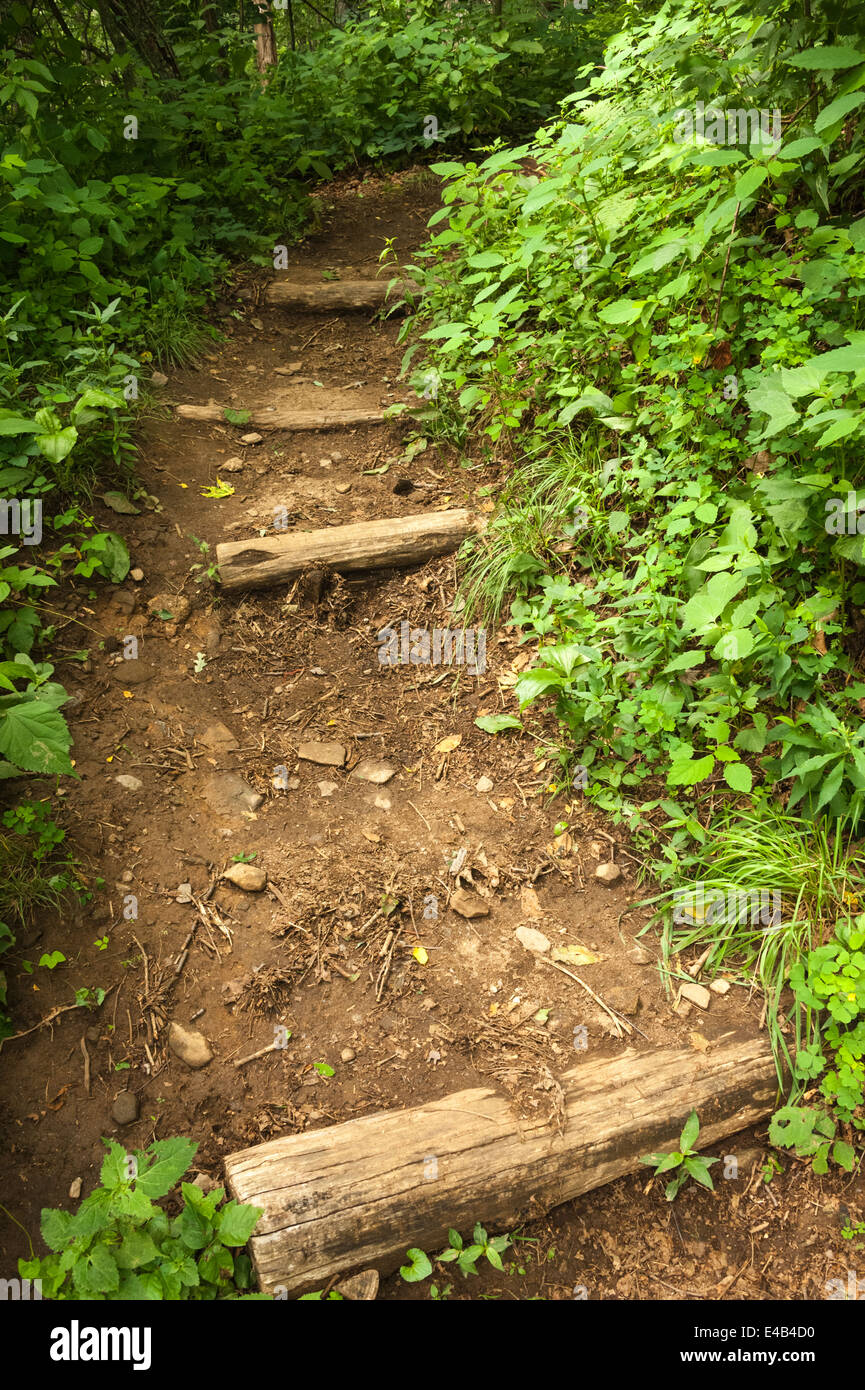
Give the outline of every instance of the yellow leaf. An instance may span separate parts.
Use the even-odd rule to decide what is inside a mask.
[[[124,698],[133,698],[133,694],[130,690],[126,690],[122,692]]]
[[[455,734],[442,739],[435,747],[435,751],[439,753],[446,754],[452,752],[460,745],[462,738],[462,734]]]
[[[424,965],[428,963],[428,952],[421,946],[416,946],[412,952],[413,957],[417,960],[419,964]]]

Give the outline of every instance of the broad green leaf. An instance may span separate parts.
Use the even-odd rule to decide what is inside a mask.
[[[752,774],[749,767],[744,762],[727,762],[724,767],[724,777],[727,784],[732,790],[741,793],[751,793],[753,782]]]
[[[69,755],[71,736],[65,720],[57,710],[35,698],[9,706],[0,715],[0,755],[24,771],[43,774],[73,774],[74,770]]]

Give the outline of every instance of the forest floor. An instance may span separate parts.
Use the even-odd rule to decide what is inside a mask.
[[[142,575],[89,600],[70,589],[61,597],[60,645],[91,648],[88,666],[66,677],[78,782],[67,785],[65,827],[90,881],[106,881],[89,907],[44,915],[7,958],[14,1022],[29,1033],[0,1051],[2,1269],[25,1253],[43,1206],[66,1206],[76,1178],[86,1194],[97,1180],[104,1134],[133,1147],[181,1133],[200,1143],[194,1167],[220,1181],[223,1156],[248,1145],[487,1083],[501,1089],[524,1114],[553,1113],[559,1075],[575,1064],[575,1029],[586,1028],[589,1056],[667,1044],[704,1050],[731,1028],[757,1030],[762,1000],[738,987],[696,1017],[674,1012],[660,976],[656,935],[635,939],[650,915],[635,905],[652,892],[626,834],[587,806],[551,793],[556,767],[524,737],[483,733],[475,717],[515,707],[510,688],[531,655],[511,628],[487,632],[486,672],[379,663],[376,633],[385,626],[453,627],[454,558],[411,569],[229,596],[202,582],[197,545],[273,532],[275,515],[303,529],[464,505],[489,511],[503,465],[430,443],[414,453],[400,422],[317,435],[267,432],[261,444],[240,444],[249,427],[182,421],[166,408],[143,421],[138,473],[153,501],[139,515],[117,516],[97,502],[97,522],[124,533]],[[863,1259],[864,1238],[844,1238],[841,1229],[865,1218],[862,1179],[835,1174],[822,1180],[790,1157],[765,1181],[766,1127],[727,1140],[739,1176],[725,1180],[716,1166],[716,1192],[689,1188],[671,1205],[647,1170],[590,1193],[522,1227],[510,1273],[435,1274],[452,1298],[819,1299]],[[215,306],[223,339],[194,370],[172,372],[164,401],[248,407],[280,395],[306,409],[342,397],[373,406],[411,397],[399,374],[398,322],[362,314],[298,315],[262,304],[259,296]],[[330,185],[322,230],[289,252],[288,279],[374,278],[386,237],[408,262],[438,201],[430,180],[412,172]],[[521,924],[542,930],[555,946],[583,946],[597,959],[581,967],[595,990],[635,1026],[624,1040],[571,979],[544,966],[514,935]],[[205,1034],[214,1059],[192,1071],[165,1046],[168,1020]],[[89,1018],[77,1010],[35,1026],[83,985],[106,989],[106,1003]],[[268,889],[250,893],[217,879],[240,856],[268,873]],[[204,905],[185,966],[159,1008],[147,1007],[199,915],[193,898]],[[462,889],[488,913],[468,919],[452,910],[454,856],[464,852]],[[347,752],[344,767],[319,765],[297,754],[306,742],[338,743]],[[380,785],[351,775],[360,760],[386,761],[395,774]],[[427,1298],[429,1285],[407,1286],[396,1276],[383,1283],[380,1298]],[[27,975],[21,962],[60,949],[68,963]],[[271,1044],[280,1025],[291,1033],[287,1046],[237,1068],[234,1062]],[[552,852],[553,828],[569,822],[572,853]],[[596,866],[612,859],[622,873],[610,888],[595,878]],[[220,478],[236,490],[224,498],[202,496]],[[394,899],[404,928],[394,941]]]

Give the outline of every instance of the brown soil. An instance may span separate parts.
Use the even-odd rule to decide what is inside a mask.
[[[575,1029],[584,1028],[590,1053],[674,1043],[704,1049],[729,1027],[757,1028],[761,1002],[739,986],[697,1016],[677,1016],[663,987],[652,933],[645,961],[634,959],[634,940],[649,916],[633,904],[651,892],[625,834],[580,802],[554,794],[556,772],[527,737],[489,736],[474,725],[477,715],[515,708],[510,686],[529,657],[511,628],[487,633],[487,672],[379,664],[375,634],[386,624],[445,628],[454,622],[455,568],[451,557],[416,570],[292,585],[259,594],[222,597],[202,576],[195,542],[252,537],[279,518],[304,529],[460,505],[489,508],[483,488],[500,481],[500,465],[434,444],[409,458],[405,422],[316,436],[268,433],[261,445],[241,446],[242,426],[184,423],[165,410],[144,422],[139,475],[155,502],[139,516],[117,516],[98,503],[97,521],[125,534],[144,580],[67,595],[60,641],[70,650],[90,645],[88,669],[67,676],[79,782],[66,781],[65,825],[90,881],[105,880],[89,908],[44,915],[5,960],[17,1028],[32,1028],[85,984],[108,992],[93,1016],[75,1010],[3,1047],[0,1066],[4,1143],[0,1248],[4,1271],[27,1248],[18,1223],[36,1236],[40,1207],[64,1205],[73,1179],[94,1186],[107,1134],[134,1148],[179,1133],[199,1141],[196,1167],[220,1179],[222,1155],[250,1144],[484,1083],[498,1085],[523,1112],[555,1114],[558,1075],[574,1064]],[[435,1275],[457,1297],[633,1298],[825,1298],[825,1283],[863,1260],[840,1227],[863,1217],[862,1181],[816,1177],[784,1156],[784,1173],[765,1184],[758,1168],[761,1135],[728,1141],[741,1175],[667,1203],[647,1173],[621,1180],[524,1227],[517,1262],[525,1274]],[[355,404],[410,399],[400,373],[399,320],[372,321],[365,315],[299,316],[239,298],[220,307],[224,338],[196,371],[174,372],[162,395],[172,404],[218,402],[240,409],[279,390],[305,409],[344,393]],[[437,202],[435,189],[412,174],[331,188],[334,211],[323,231],[290,254],[290,277],[374,276],[386,236],[408,261]],[[571,979],[542,964],[514,938],[520,924],[541,928],[555,947],[580,943],[599,958],[577,970],[635,1029],[626,1038]],[[216,1056],[192,1072],[165,1047],[169,1019],[204,1032]],[[268,873],[268,890],[250,894],[218,879],[243,854]],[[255,811],[220,804],[220,777],[235,773],[264,798]],[[348,753],[345,769],[298,759],[301,742],[337,741]],[[462,889],[490,911],[469,921],[448,907],[462,850]],[[351,777],[359,759],[386,760],[397,772],[381,787]],[[140,1119],[120,1129],[111,1118],[114,1099],[127,1086],[140,1100]],[[25,974],[21,962],[58,949],[68,958],[61,969]],[[235,1061],[271,1044],[280,1024],[292,1033],[287,1047],[236,1068]],[[196,920],[189,956],[174,985],[159,993]],[[429,1297],[396,1277],[383,1285],[382,1298]],[[594,878],[597,864],[613,859],[622,874],[611,889]],[[552,847],[554,825],[569,822],[572,848]],[[201,496],[219,477],[236,488],[229,498]],[[129,636],[138,639],[138,660],[123,657]],[[141,780],[135,791],[116,782],[122,774]],[[177,899],[182,883],[203,906]],[[84,1046],[89,1053],[90,1091],[84,1089]],[[299,362],[292,379],[275,369]],[[221,469],[239,455],[243,471]]]

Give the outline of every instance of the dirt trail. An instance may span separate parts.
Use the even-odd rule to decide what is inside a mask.
[[[656,947],[635,951],[638,863],[624,836],[585,806],[546,795],[557,765],[538,759],[532,742],[482,733],[474,718],[501,709],[527,655],[511,630],[486,633],[486,672],[378,662],[379,629],[454,627],[454,559],[417,570],[293,585],[250,596],[220,596],[189,567],[202,559],[193,537],[210,545],[282,526],[309,528],[483,502],[478,490],[501,476],[489,461],[430,445],[413,457],[400,423],[316,435],[268,433],[259,445],[242,446],[244,427],[185,422],[167,414],[144,427],[140,475],[159,506],[136,517],[98,516],[127,537],[143,576],[91,602],[70,594],[65,610],[90,626],[63,629],[70,650],[90,642],[90,668],[69,680],[78,782],[66,793],[69,837],[105,885],[90,908],[44,919],[8,960],[16,1022],[27,1029],[84,984],[109,991],[97,1015],[67,1014],[0,1053],[4,1146],[2,1202],[34,1234],[42,1205],[65,1205],[74,1178],[90,1190],[101,1162],[100,1135],[119,1135],[130,1148],[179,1133],[200,1141],[196,1166],[219,1180],[223,1154],[261,1140],[490,1082],[525,1112],[556,1115],[557,1075],[572,1065],[579,1028],[592,1052],[675,1043],[703,1048],[733,1023],[755,1025],[760,1006],[737,989],[695,1020],[673,1014],[656,968]],[[627,1297],[715,1296],[754,1248],[750,1227],[776,1214],[760,1184],[744,1199],[750,1170],[720,1194],[684,1194],[674,1214],[635,1178],[578,1201],[526,1230],[537,1244],[520,1248],[525,1278],[494,1276],[454,1289],[455,1297],[507,1286],[504,1296]],[[405,398],[397,323],[344,312],[321,317],[235,301],[216,308],[226,338],[196,372],[174,372],[164,392],[172,404],[220,402],[241,410],[279,390],[304,410],[339,399],[375,407]],[[386,236],[410,260],[437,196],[412,175],[338,186],[328,227],[289,254],[288,278],[374,277]],[[514,935],[519,926],[542,930],[554,947],[588,947],[591,986],[631,1023],[626,1039],[572,981],[541,965]],[[192,1071],[165,1046],[169,1020],[204,1033],[214,1059]],[[750,1261],[731,1297],[792,1296]],[[234,860],[266,870],[267,890],[249,893],[216,879]],[[184,968],[158,1008],[157,981],[169,975],[199,911],[180,886],[205,905]],[[35,983],[19,963],[59,948],[69,964]],[[317,765],[297,752],[307,742],[340,744],[346,766]],[[0,1216],[3,1264],[27,1250],[19,1229]],[[120,1126],[111,1112],[122,1089],[135,1093],[139,1118]],[[352,775],[360,761],[387,762],[394,775],[378,785]],[[574,851],[560,858],[549,852],[556,820],[568,820]],[[289,1030],[288,1046],[238,1067],[235,1062],[272,1044],[280,1027]],[[614,858],[622,877],[610,888],[594,879],[596,865]],[[483,914],[466,919],[451,904],[456,888]],[[225,498],[201,496],[221,478],[236,490]],[[383,1297],[421,1297],[391,1280]],[[787,1185],[818,1184],[798,1168]],[[83,1047],[89,1052],[90,1092],[85,1091]],[[837,1198],[824,1218],[837,1232]]]

